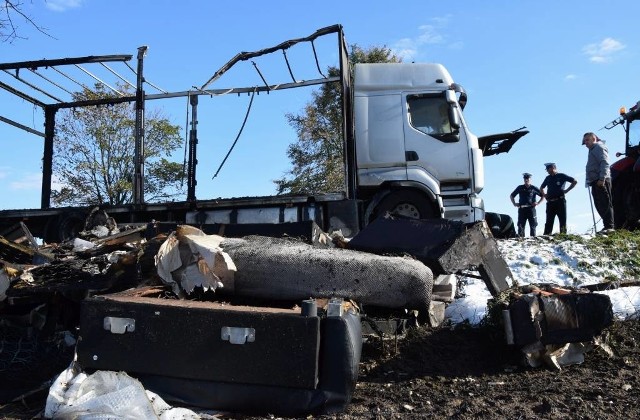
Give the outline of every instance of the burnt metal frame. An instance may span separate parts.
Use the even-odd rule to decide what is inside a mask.
[[[0,116],[0,121],[44,137],[42,193],[41,191],[41,209],[50,209],[54,134],[55,130],[55,115],[59,109],[115,104],[127,102],[136,102],[136,107],[134,188],[133,203],[136,208],[144,204],[143,191],[144,183],[144,112],[146,100],[180,97],[189,97],[192,113],[191,129],[189,135],[189,150],[187,168],[188,182],[187,201],[195,201],[197,132],[197,113],[198,95],[218,96],[235,93],[266,92],[336,82],[340,82],[341,90],[341,102],[343,118],[344,159],[346,198],[355,198],[356,188],[355,144],[353,131],[351,74],[347,47],[342,25],[336,24],[318,30],[306,37],[289,40],[272,47],[253,52],[239,53],[223,66],[204,84],[199,88],[194,86],[194,90],[177,92],[166,92],[145,80],[143,76],[143,62],[147,47],[143,46],[138,48],[137,82],[135,96],[125,96],[92,100],[62,102],[47,104],[7,84],[0,82],[0,88],[44,109],[45,125],[44,134],[16,122]],[[282,50],[283,52],[292,82],[279,84],[268,84],[255,64],[264,86],[222,89],[206,89],[237,63]],[[42,67],[51,67],[92,63],[125,62],[132,60],[132,55],[107,55],[7,63],[0,63],[0,71],[15,70],[17,75],[20,69],[35,70]],[[286,56],[286,49],[303,42],[308,42],[312,45],[317,68],[322,78],[303,81],[296,81]],[[338,34],[339,64],[339,77],[327,77],[322,74],[313,42],[317,38],[334,33]],[[143,87],[144,82],[163,92],[159,94],[145,94]],[[48,96],[57,99],[42,90]]]

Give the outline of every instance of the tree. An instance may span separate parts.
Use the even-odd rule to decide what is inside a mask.
[[[42,33],[49,36],[49,34],[42,28],[35,23],[23,10],[23,2],[20,0],[0,0],[0,41],[10,43],[17,38],[22,38],[18,33],[18,27],[17,20],[22,20],[35,28]]]
[[[62,110],[58,116],[54,144],[53,175],[62,188],[52,191],[52,201],[58,205],[94,205],[103,204],[118,205],[131,202],[134,171],[135,134],[135,111],[133,102],[118,104],[86,107]],[[144,146],[145,172],[144,192],[146,201],[168,200],[184,192],[181,183],[183,172],[183,164],[169,161],[166,157],[181,146],[180,128],[172,124],[157,110],[145,114],[145,142]],[[74,97],[75,101],[96,99],[114,96],[98,85],[95,91],[85,89]],[[126,89],[120,86],[121,91]]]
[[[336,83],[327,84],[312,93],[312,100],[306,105],[302,114],[286,114],[289,123],[296,131],[298,139],[288,147],[287,154],[293,166],[283,178],[274,181],[278,194],[288,193],[303,194],[344,191],[344,176],[342,122],[340,88]],[[401,62],[388,47],[372,47],[366,50],[352,44],[349,58],[350,64],[361,63]],[[339,69],[331,66],[328,70],[329,77],[339,76]]]

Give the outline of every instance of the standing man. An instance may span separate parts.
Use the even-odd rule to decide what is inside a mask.
[[[543,195],[539,188],[531,185],[531,173],[523,173],[524,184],[518,185],[510,195],[511,203],[518,208],[518,219],[517,223],[518,231],[518,236],[523,237],[525,236],[524,231],[525,225],[528,221],[530,229],[530,236],[535,237],[536,235],[537,219],[535,207],[544,199]],[[518,202],[516,205],[515,198],[518,194]],[[536,196],[541,198],[536,202]]]
[[[544,163],[548,174],[545,178],[540,188],[543,195],[547,199],[546,215],[546,219],[544,231],[544,235],[548,235],[552,233],[554,221],[556,216],[558,217],[561,233],[566,233],[566,203],[565,194],[574,188],[577,183],[576,179],[563,173],[558,173],[557,168],[555,163]],[[564,189],[566,182],[570,183],[568,188]],[[545,188],[548,188],[547,192],[545,194]]]
[[[582,144],[588,147],[588,157],[586,167],[586,184],[591,188],[594,204],[598,213],[602,219],[604,227],[602,231],[614,230],[614,217],[611,192],[611,179],[610,166],[608,160],[608,150],[603,141],[596,136],[593,132],[586,132],[583,137]]]

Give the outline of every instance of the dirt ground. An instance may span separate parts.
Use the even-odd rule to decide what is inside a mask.
[[[474,418],[503,419],[605,419],[640,418],[640,379],[638,372],[640,365],[640,323],[636,321],[617,322],[608,329],[608,342],[614,353],[613,357],[598,349],[587,353],[583,364],[564,367],[560,372],[547,367],[525,368],[521,362],[520,352],[506,345],[492,333],[482,328],[420,330],[398,343],[369,342],[365,344],[357,387],[350,405],[345,413],[315,418],[348,420],[363,419]]]
[[[584,364],[564,367],[560,372],[547,367],[525,368],[520,362],[520,352],[503,344],[503,340],[487,329],[480,328],[436,329],[417,329],[398,341],[369,340],[364,345],[360,368],[360,377],[351,403],[345,413],[314,417],[320,419],[344,419],[469,418],[507,418],[530,419],[546,418],[601,419],[640,418],[640,378],[638,374],[640,366],[640,323],[636,321],[617,322],[606,330],[609,334],[608,343],[614,353],[613,357],[598,349],[587,353]],[[0,418],[11,419],[40,418],[47,393],[43,391],[25,399],[23,403],[10,404],[0,407]],[[275,417],[249,417],[238,415],[226,415],[221,418],[250,420]]]
[[[379,348],[368,348],[363,360],[360,379],[353,400],[346,413],[334,418],[347,419],[434,418],[596,418],[600,419],[640,418],[640,380],[638,373],[640,362],[640,324],[636,321],[619,322],[608,328],[610,335],[609,344],[614,352],[613,358],[597,349],[587,353],[583,364],[564,367],[560,372],[547,368],[525,368],[520,361],[520,352],[503,344],[502,340],[482,329],[421,331],[399,344],[397,353],[391,349],[389,355],[383,355]]]

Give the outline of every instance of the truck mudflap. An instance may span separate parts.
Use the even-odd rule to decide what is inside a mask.
[[[224,304],[118,295],[105,295],[84,300],[81,310],[80,338],[77,348],[78,363],[84,371],[106,370],[123,371],[141,381],[145,388],[156,393],[167,401],[209,409],[288,416],[342,412],[349,403],[356,384],[362,344],[360,317],[358,312],[341,300],[330,300],[326,312],[319,313],[314,301],[302,302],[302,310]]]

